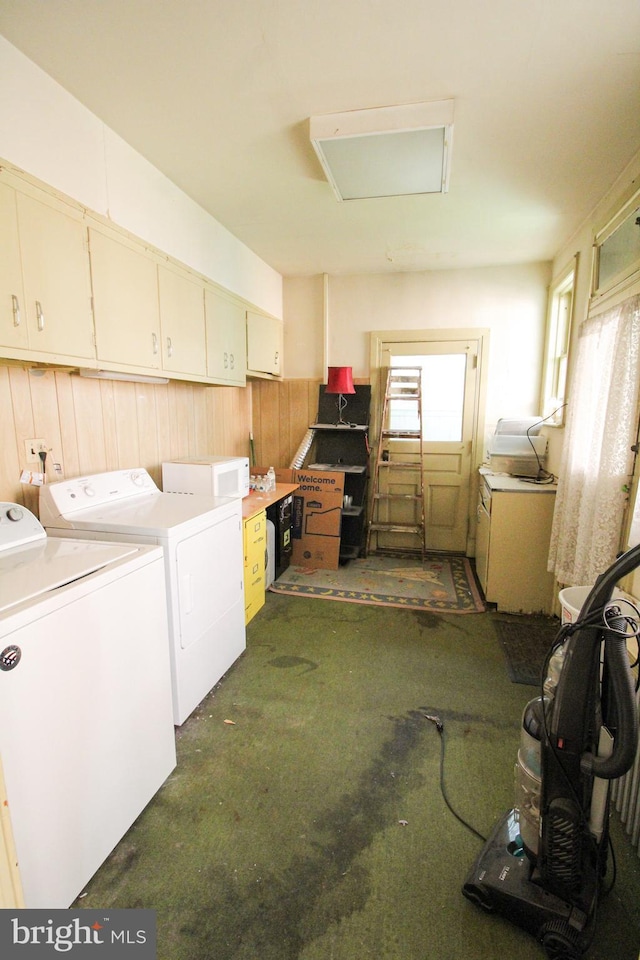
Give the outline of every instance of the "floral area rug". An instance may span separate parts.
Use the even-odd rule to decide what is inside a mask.
[[[352,560],[337,570],[328,570],[291,566],[270,586],[270,590],[277,593],[358,603],[454,613],[475,613],[485,611],[485,606],[470,562],[465,556],[429,554],[422,563],[420,558],[372,555],[364,559]]]

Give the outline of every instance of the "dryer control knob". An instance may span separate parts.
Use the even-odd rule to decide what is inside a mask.
[[[89,485],[88,485],[83,488],[83,490],[84,494],[89,497],[93,497],[95,496],[95,492],[94,488]]]
[[[15,506],[9,508],[7,512],[7,518],[11,521],[17,522],[23,518],[24,514],[23,510],[19,506]]]

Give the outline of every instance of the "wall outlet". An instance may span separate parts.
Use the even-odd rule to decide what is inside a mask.
[[[24,441],[26,460],[27,463],[40,463],[39,452],[47,449],[44,439],[34,438],[36,439],[28,439]]]

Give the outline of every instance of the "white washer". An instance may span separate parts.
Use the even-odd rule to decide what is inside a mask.
[[[201,496],[188,497],[160,491],[145,469],[140,468],[93,475],[58,482],[40,488],[40,518],[50,535],[159,544],[164,548],[175,725],[181,725],[246,647],[244,612],[242,500]]]
[[[65,908],[70,905],[175,767],[176,760],[167,636],[167,614],[158,600],[164,590],[163,552],[157,547],[50,538],[33,514],[19,504],[0,502],[0,756],[4,771],[9,810],[26,908]]]

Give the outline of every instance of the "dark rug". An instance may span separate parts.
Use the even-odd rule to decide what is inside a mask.
[[[539,686],[543,663],[550,647],[560,628],[559,618],[536,616],[520,616],[512,618],[496,619],[495,624],[506,661],[507,669],[511,682]]]

